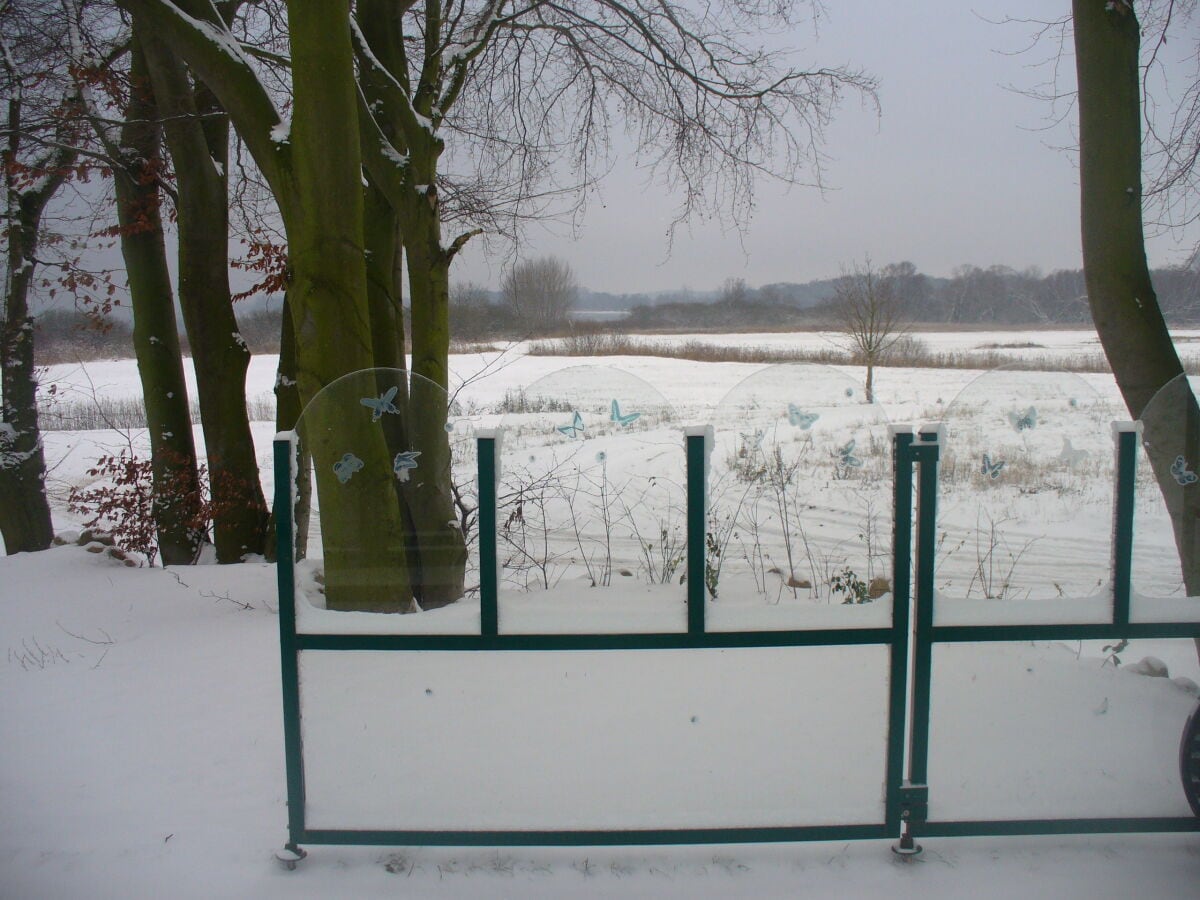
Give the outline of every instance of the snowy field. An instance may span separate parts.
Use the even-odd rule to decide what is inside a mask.
[[[858,369],[710,364],[661,359],[524,357],[519,346],[502,353],[453,357],[456,476],[469,483],[472,435],[480,428],[502,427],[501,522],[522,502],[522,517],[502,539],[501,630],[682,630],[682,428],[711,423],[710,520],[722,561],[710,628],[877,627],[888,619],[890,530],[889,424],[938,422],[946,426],[937,612],[940,622],[1084,621],[1104,616],[1111,518],[1112,418],[1123,418],[1111,376],[1025,376],[949,370],[879,369],[875,404],[863,404]],[[74,546],[0,560],[0,622],[8,661],[0,670],[0,897],[547,896],[830,896],[1192,896],[1200,877],[1197,835],[931,839],[918,862],[900,864],[881,843],[627,849],[446,849],[317,847],[297,873],[279,871],[269,856],[287,839],[273,566],[134,568]],[[305,663],[305,738],[311,758],[310,825],[334,827],[650,827],[875,821],[881,818],[887,652],[868,647],[688,653],[552,654],[495,661],[469,655],[362,654],[351,665],[322,653]],[[1200,672],[1191,641],[1134,642],[1115,667],[1099,643],[955,645],[935,647],[930,812],[935,819],[1188,814],[1175,762]],[[1134,619],[1187,611],[1157,490],[1144,471],[1138,485]],[[46,433],[56,528],[78,529],[64,499],[100,453],[143,442],[144,434],[110,430]],[[61,403],[138,396],[136,366],[127,361],[50,369]],[[1094,352],[1090,332],[924,334],[935,350],[1035,341],[1034,354]],[[475,598],[402,626],[467,631],[479,620]],[[377,618],[327,612],[308,581],[300,628],[326,631],[330,617]],[[270,395],[275,358],[253,361],[248,395]],[[267,491],[273,422],[254,424]],[[1164,660],[1171,678],[1145,677],[1134,664],[1147,655]],[[724,336],[756,347],[814,336]],[[845,606],[851,579],[874,595]]]
[[[1102,357],[1103,353],[1096,333],[1090,330],[1064,328],[1044,330],[942,330],[909,332],[909,336],[933,353],[965,354],[986,353],[1017,361],[1043,361],[1092,360]],[[631,335],[631,340],[652,344],[669,343],[699,343],[712,346],[759,349],[774,351],[844,351],[847,345],[846,337],[838,332],[813,331],[805,332],[717,334],[700,332],[674,335]],[[1200,359],[1200,330],[1180,329],[1173,333],[1180,356],[1185,362]]]

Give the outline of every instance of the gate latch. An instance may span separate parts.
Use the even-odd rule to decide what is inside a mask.
[[[899,794],[900,815],[903,822],[920,824],[926,822],[928,815],[928,786],[923,784],[917,785],[906,783],[900,787]]]

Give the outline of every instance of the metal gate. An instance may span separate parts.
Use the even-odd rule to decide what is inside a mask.
[[[1137,430],[1128,426],[1116,433],[1117,474],[1114,528],[1111,619],[1102,623],[1020,625],[938,625],[936,618],[935,576],[939,463],[942,447],[939,428],[892,429],[892,600],[890,626],[766,631],[719,631],[706,628],[705,563],[706,511],[706,434],[703,429],[686,432],[687,628],[680,632],[524,634],[504,633],[498,608],[497,515],[497,440],[493,434],[478,436],[480,613],[475,634],[389,634],[307,633],[297,628],[292,511],[296,448],[294,435],[281,435],[275,442],[275,508],[277,516],[279,609],[290,851],[298,858],[306,844],[445,845],[615,845],[899,839],[904,850],[919,836],[1134,831],[1198,831],[1200,819],[1188,816],[941,820],[929,817],[930,796],[938,791],[937,773],[928,771],[934,647],[951,643],[1200,636],[1200,621],[1130,622],[1132,532]],[[572,829],[439,827],[414,829],[311,826],[306,795],[305,754],[302,737],[301,661],[307,654],[379,652],[411,654],[609,651],[628,654],[648,651],[842,647],[881,647],[887,654],[885,753],[877,760],[884,787],[881,817],[865,821],[688,827]]]

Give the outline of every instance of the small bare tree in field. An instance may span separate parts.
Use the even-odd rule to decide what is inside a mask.
[[[851,351],[866,368],[866,402],[872,402],[874,398],[873,376],[875,367],[906,332],[908,327],[904,305],[886,268],[882,272],[875,270],[868,257],[861,266],[857,264],[849,271],[844,271],[835,288],[834,296],[831,302],[838,326],[845,337]]]
[[[504,302],[525,329],[540,330],[565,325],[578,297],[579,287],[573,272],[568,264],[554,257],[544,257],[535,260],[517,263],[505,278],[502,286]]]

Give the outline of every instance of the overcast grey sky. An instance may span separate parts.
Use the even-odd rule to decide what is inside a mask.
[[[745,278],[750,285],[828,277],[868,253],[877,264],[909,259],[927,274],[947,275],[959,264],[1037,266],[1045,270],[1080,267],[1078,182],[1072,153],[1060,148],[1074,141],[1069,122],[1046,132],[1049,105],[1011,89],[1031,89],[1049,77],[1047,69],[1034,67],[1051,53],[1050,45],[1017,55],[1030,42],[1031,25],[995,24],[1006,17],[1054,19],[1070,11],[1067,0],[924,0],[902,3],[879,0],[830,0],[816,41],[809,26],[796,33],[797,66],[845,64],[865,68],[880,79],[881,117],[851,98],[827,133],[826,192],[760,182],[755,220],[744,238],[704,222],[680,230],[669,255],[665,234],[675,203],[647,183],[628,160],[619,164],[603,186],[603,203],[592,202],[575,236],[566,225],[530,230],[522,256],[556,255],[568,261],[584,287],[616,293],[715,288],[727,277]],[[491,256],[479,241],[458,262],[452,277],[498,287],[510,251],[497,247]],[[1150,240],[1151,264],[1178,262],[1184,254],[1186,237],[1166,235]],[[1061,67],[1064,89],[1073,89],[1074,61],[1068,56]]]

